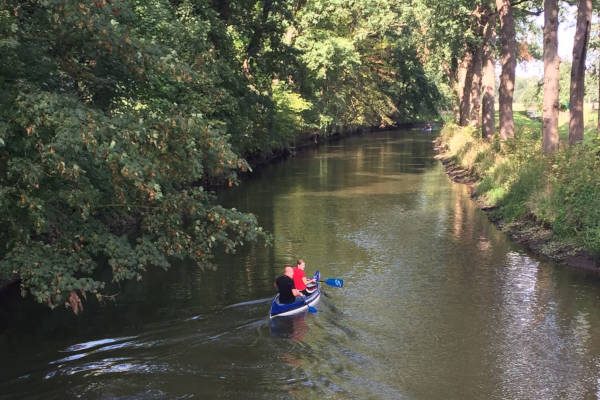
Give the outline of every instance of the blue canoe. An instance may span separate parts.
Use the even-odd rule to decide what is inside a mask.
[[[316,285],[308,287],[309,295],[304,297],[297,297],[294,303],[286,304],[279,303],[279,294],[276,295],[272,302],[270,312],[270,318],[273,318],[281,316],[287,316],[296,314],[307,311],[309,305],[314,306],[319,301],[321,292],[320,291],[320,285],[319,281],[320,277],[320,273],[318,269],[312,279],[316,279]]]

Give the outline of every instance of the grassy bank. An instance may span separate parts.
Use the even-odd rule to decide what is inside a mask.
[[[504,222],[508,230],[518,231],[525,241],[535,242],[535,249],[562,262],[568,256],[583,252],[589,254],[594,261],[600,256],[600,160],[600,144],[593,123],[586,127],[585,143],[572,147],[566,145],[567,134],[565,125],[561,125],[561,145],[558,154],[546,156],[541,149],[541,122],[527,117],[525,113],[515,113],[516,134],[514,139],[502,142],[496,137],[490,143],[481,139],[479,130],[458,127],[449,123],[441,131],[439,149],[443,158],[467,171],[476,183],[473,195],[481,205],[490,208],[490,218]]]

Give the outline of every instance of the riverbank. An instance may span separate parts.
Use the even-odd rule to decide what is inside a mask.
[[[462,128],[450,123],[444,127],[435,142],[436,158],[441,161],[450,179],[455,182],[467,185],[477,206],[486,212],[488,218],[515,241],[523,245],[535,254],[570,267],[600,272],[598,239],[600,231],[600,215],[597,209],[598,195],[600,191],[600,179],[594,175],[597,157],[592,140],[573,148],[562,147],[555,156],[547,156],[542,152],[537,121],[519,116],[516,138],[503,143],[496,139],[489,143],[479,138],[478,132],[469,127]]]
[[[257,167],[281,160],[285,159],[290,156],[294,156],[297,152],[324,144],[338,141],[348,137],[384,131],[420,128],[426,124],[423,122],[410,122],[408,123],[402,123],[383,127],[371,126],[362,126],[343,129],[335,133],[328,135],[324,135],[314,132],[303,132],[296,137],[292,145],[282,148],[274,148],[268,151],[255,152],[245,155],[246,160],[252,168]]]

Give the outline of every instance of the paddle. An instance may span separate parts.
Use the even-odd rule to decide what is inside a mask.
[[[344,283],[342,279],[332,278],[328,279],[323,281],[323,280],[318,281],[321,282],[325,283],[328,285],[333,287],[342,288]]]
[[[342,279],[332,278],[324,280],[319,280],[319,282],[321,282],[325,283],[330,286],[340,288],[342,288],[344,283]],[[307,304],[307,305],[309,312],[313,313],[317,313],[318,311],[316,308]]]

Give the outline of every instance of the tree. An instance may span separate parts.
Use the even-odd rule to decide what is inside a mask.
[[[482,105],[482,136],[490,141],[493,136],[495,131],[495,86],[494,49],[493,40],[495,36],[496,14],[492,12],[488,7],[486,23],[484,30],[483,55],[483,60],[482,83],[483,88]]]
[[[390,125],[397,121],[413,120],[418,115],[435,115],[439,93],[427,71],[423,68],[423,55],[418,52],[419,36],[411,22],[412,12],[410,7],[393,1],[357,2],[350,0],[308,0],[296,13],[297,34],[293,39],[293,44],[300,54],[306,70],[305,78],[300,84],[300,93],[315,106],[306,113],[318,132],[328,134],[347,128],[369,125]]]
[[[585,67],[587,48],[589,38],[592,8],[592,0],[579,0],[578,7],[575,37],[573,47],[573,57],[571,74],[570,95],[570,100],[569,104],[570,110],[569,133],[569,144],[573,145],[583,140],[583,134],[584,124],[583,115]]]
[[[218,110],[217,118],[225,123],[234,150],[245,156],[269,153],[274,149],[284,148],[293,143],[300,126],[290,129],[286,124],[280,125],[284,113],[294,120],[303,120],[304,111],[289,104],[298,95],[301,102],[307,101],[299,92],[299,84],[303,79],[305,68],[297,51],[286,37],[286,33],[294,33],[294,11],[298,4],[290,0],[265,0],[223,1],[187,0],[182,3],[193,3],[189,16],[203,23],[214,50],[214,55],[221,67],[218,71],[219,86],[223,88],[223,97],[216,98],[224,106]],[[293,96],[280,96],[283,88]],[[214,9],[207,4],[214,3]]]
[[[555,153],[558,149],[558,124],[559,106],[558,102],[559,98],[559,77],[560,59],[558,55],[558,43],[557,39],[558,21],[558,0],[544,0],[544,39],[543,43],[544,73],[543,116],[543,130],[542,147],[546,153]]]
[[[149,268],[168,268],[172,259],[189,259],[200,265],[208,265],[216,247],[232,252],[244,242],[265,237],[254,216],[220,206],[205,183],[218,180],[235,184],[237,170],[247,170],[248,164],[231,149],[222,122],[216,119],[220,98],[226,96],[215,74],[217,61],[201,17],[191,22],[176,15],[189,16],[184,5],[178,10],[156,1],[150,9],[124,1],[77,3],[66,1],[44,2],[14,0],[0,12],[0,29],[9,28],[11,39],[0,43],[3,49],[0,65],[3,93],[0,102],[0,214],[0,277],[19,276],[23,292],[52,307],[68,301],[76,311],[79,297],[93,292],[101,297],[106,283],[98,278],[98,271],[107,271],[112,282],[141,278]],[[189,46],[175,51],[169,40]],[[157,38],[150,26],[164,30]],[[194,64],[185,61],[191,53]]]
[[[515,24],[510,0],[496,0],[497,10],[501,26],[501,40],[502,44],[501,57],[502,71],[500,76],[499,107],[500,139],[504,140],[514,136],[513,101],[513,95],[515,78],[516,60],[516,41]]]
[[[418,24],[419,46],[422,50],[425,68],[434,72],[435,81],[440,91],[445,94],[448,105],[453,107],[455,123],[461,123],[461,112],[463,125],[469,124],[470,100],[472,85],[465,81],[473,81],[467,76],[473,73],[469,59],[471,55],[469,50],[480,41],[473,32],[477,22],[473,14],[479,1],[471,0],[412,0],[407,7],[411,17],[407,22],[411,26]]]
[[[470,98],[471,100],[471,109],[470,113],[469,124],[477,127],[481,125],[481,100],[482,78],[482,67],[483,49],[479,46],[475,49],[472,66],[473,72],[472,77]]]
[[[459,120],[458,122],[460,126],[467,126],[469,122],[471,98],[471,94],[473,82],[473,77],[474,71],[473,67],[474,63],[474,57],[472,49],[466,49],[458,68],[457,91],[459,99]]]
[[[396,122],[436,117],[438,105],[450,96],[448,82],[457,70],[452,67],[466,45],[478,42],[471,31],[474,0],[462,0],[458,15],[448,25],[431,10],[440,7],[448,17],[457,11],[452,1],[414,0],[408,3],[386,0],[242,0],[105,0],[74,2],[67,0],[4,0],[0,9],[0,211],[0,279],[18,275],[24,292],[53,307],[66,301],[76,306],[79,297],[93,292],[102,297],[108,281],[117,284],[126,279],[141,279],[149,268],[168,268],[175,257],[208,266],[216,249],[231,252],[247,241],[268,238],[252,215],[221,207],[211,189],[218,185],[235,185],[238,171],[248,171],[249,165],[243,158],[290,145],[301,131],[326,134],[349,128],[392,125]]]
[[[471,110],[469,120],[469,124],[477,127],[481,125],[481,100],[483,57],[485,42],[485,30],[487,22],[489,18],[489,9],[485,2],[476,7],[472,14],[475,19],[473,32],[478,37],[473,50],[472,75],[472,79],[470,92]]]

